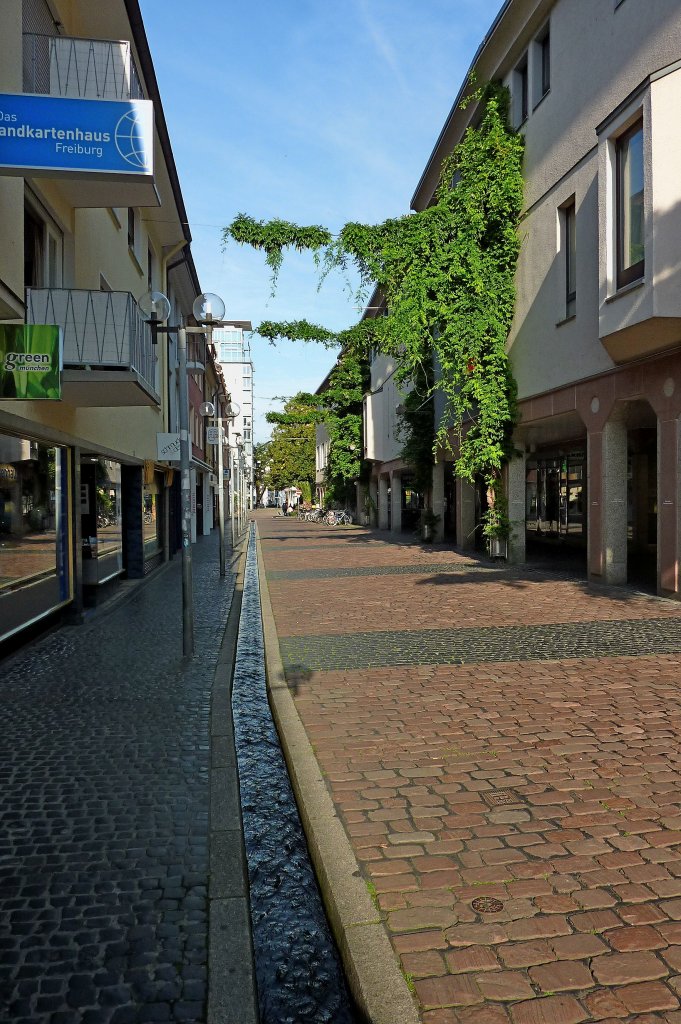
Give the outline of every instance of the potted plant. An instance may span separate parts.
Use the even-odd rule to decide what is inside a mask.
[[[482,532],[486,539],[488,553],[491,558],[506,558],[510,531],[510,520],[508,514],[508,505],[506,497],[499,485],[488,489],[488,509],[484,516]]]
[[[424,543],[432,543],[434,537],[434,533],[436,529],[441,517],[433,512],[432,508],[424,508],[421,513],[421,536]]]

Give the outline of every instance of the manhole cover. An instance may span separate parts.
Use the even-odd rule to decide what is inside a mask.
[[[499,792],[487,794],[486,798],[490,805],[497,806],[509,805],[519,802],[517,794],[510,790],[504,790]]]
[[[490,897],[478,897],[472,901],[471,907],[478,913],[497,913],[503,910],[503,903],[497,899]]]

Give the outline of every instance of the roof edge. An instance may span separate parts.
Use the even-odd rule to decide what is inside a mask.
[[[155,122],[168,173],[185,239],[190,244],[191,238],[187,213],[182,194],[177,170],[172,150],[168,128],[164,113],[148,40],[138,0],[124,0],[124,2],[141,66],[144,79],[154,105],[156,115]]]
[[[514,0],[504,0],[503,4],[479,46],[467,71],[466,75],[434,146],[410,201],[410,209],[416,209],[416,200],[426,179],[432,168],[435,156],[464,97],[469,81],[470,75],[500,23]]]

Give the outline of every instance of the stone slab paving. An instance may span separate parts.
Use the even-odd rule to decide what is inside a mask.
[[[235,579],[219,580],[216,539],[204,538],[194,547],[195,658],[184,664],[181,654],[181,599],[179,559],[111,609],[105,609],[83,626],[55,631],[0,665],[2,720],[0,731],[0,1020],[22,1024],[135,1024],[140,1021],[206,1021],[208,922],[209,719],[211,690]]]
[[[664,653],[664,635],[678,634],[681,606],[627,590],[609,591],[530,572],[505,584],[451,573],[439,587],[424,585],[433,574],[359,575],[342,579],[273,580],[270,592],[283,652],[298,650],[286,673],[300,714],[364,876],[406,975],[411,979],[424,1024],[576,1024],[586,1021],[681,1024],[681,665],[678,653]],[[301,523],[288,559],[275,522],[259,519],[266,566],[283,571],[313,570],[324,550],[300,551],[305,529]],[[465,623],[469,650],[463,664],[453,662],[445,642],[441,659],[418,630],[428,621],[444,634],[443,603],[453,638]],[[401,564],[392,551],[379,558],[376,545],[354,541],[348,531],[336,564],[361,568]],[[507,660],[485,660],[485,638],[506,632],[494,622],[497,599],[504,622],[526,646]],[[403,566],[458,560],[456,552],[395,545]],[[585,633],[591,636],[590,649],[544,658],[547,642]],[[391,664],[386,632],[411,654],[400,664]],[[329,650],[337,642],[335,661],[305,661],[300,652]],[[375,659],[370,668],[356,654],[372,633]],[[329,632],[324,608],[334,600],[339,629]],[[476,615],[478,632],[468,626]]]

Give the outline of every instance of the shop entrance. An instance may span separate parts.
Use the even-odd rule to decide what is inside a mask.
[[[658,511],[657,428],[644,427],[628,430],[627,501],[627,581],[655,591],[657,572],[657,523]]]
[[[401,527],[403,532],[414,532],[419,528],[420,514],[423,504],[423,495],[415,489],[413,475],[404,472],[401,477]]]
[[[526,533],[528,560],[565,560],[575,567],[586,568],[587,534],[586,451],[584,445],[576,444],[570,447],[558,448],[528,456],[526,467]]]

